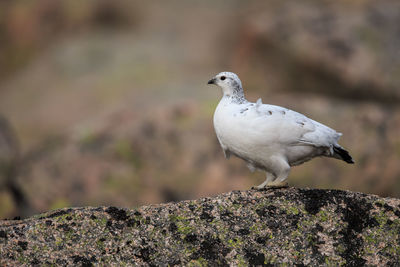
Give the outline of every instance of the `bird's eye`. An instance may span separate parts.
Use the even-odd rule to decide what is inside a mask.
[[[221,76],[220,78],[222,81],[226,79],[226,77],[225,76]]]

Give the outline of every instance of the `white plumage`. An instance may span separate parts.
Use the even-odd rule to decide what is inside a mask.
[[[318,156],[324,156],[338,158],[350,163],[354,163],[350,155],[338,143],[341,134],[332,129],[297,112],[279,106],[263,104],[260,98],[256,103],[251,103],[245,99],[241,82],[236,74],[229,72],[221,72],[207,83],[214,84],[222,88],[224,94],[214,113],[214,125],[217,137],[227,159],[232,154],[246,161],[251,171],[258,169],[266,171],[267,175],[265,182],[256,188],[287,186],[286,180],[289,174],[290,168]]]

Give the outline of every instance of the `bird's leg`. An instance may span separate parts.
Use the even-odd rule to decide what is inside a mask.
[[[277,176],[277,178],[273,181],[271,181],[264,186],[267,188],[284,188],[288,187],[288,183],[286,181],[290,171],[290,165],[285,161],[281,161],[281,167],[280,171]]]
[[[266,180],[261,184],[257,186],[251,188],[254,189],[261,189],[265,188],[267,184],[272,182],[274,180],[275,176],[272,174],[267,172],[266,175]]]
[[[287,188],[288,186],[288,182],[284,181],[286,180],[280,181],[277,179],[276,180],[269,183],[265,185],[265,188],[277,189],[280,188]]]

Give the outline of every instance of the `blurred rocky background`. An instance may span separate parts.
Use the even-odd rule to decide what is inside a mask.
[[[65,206],[108,205],[127,207],[208,196],[237,189],[246,189],[263,181],[264,173],[250,173],[244,163],[237,159],[225,160],[213,131],[212,114],[222,94],[218,88],[206,86],[208,79],[223,70],[235,71],[241,77],[248,99],[254,101],[261,96],[264,103],[282,105],[305,114],[343,133],[341,144],[351,152],[357,164],[351,165],[331,159],[316,159],[293,169],[289,181],[293,186],[344,189],[400,198],[400,2],[396,1],[202,1],[75,1],[39,0],[35,1],[0,1],[0,218],[27,215]]]

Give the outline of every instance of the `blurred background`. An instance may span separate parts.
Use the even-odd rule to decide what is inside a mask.
[[[110,205],[127,207],[208,196],[233,190],[245,190],[265,180],[262,172],[251,173],[243,162],[235,158],[226,161],[215,136],[212,121],[213,112],[222,94],[219,88],[206,85],[207,81],[220,71],[233,71],[240,76],[248,99],[254,101],[261,96],[264,103],[280,105],[296,110],[343,133],[341,144],[350,151],[356,162],[354,166],[334,159],[319,158],[293,169],[289,181],[292,186],[344,189],[400,198],[400,2],[396,1],[192,1],[112,1],[102,0],[76,1],[38,0],[34,1],[0,1],[0,218],[23,217],[36,213],[67,206]]]

